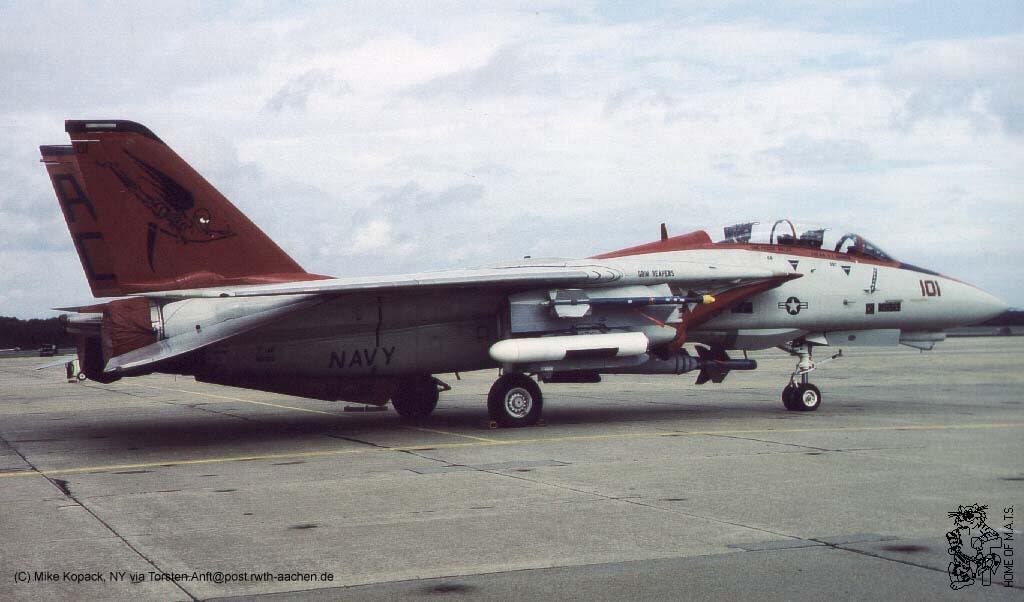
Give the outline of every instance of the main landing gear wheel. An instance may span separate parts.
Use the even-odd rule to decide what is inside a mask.
[[[542,410],[543,400],[540,388],[534,380],[522,374],[510,373],[504,375],[497,380],[491,388],[488,395],[488,409],[490,417],[502,427],[521,427],[535,424],[540,418]]]
[[[796,385],[791,384],[784,388],[782,395],[782,401],[787,410],[794,411],[813,411],[819,409],[822,399],[821,391],[814,385],[810,383],[801,383]]]
[[[420,419],[428,417],[436,407],[439,397],[439,389],[433,377],[426,376],[404,379],[402,380],[392,398],[392,404],[396,412],[403,417],[413,419]]]

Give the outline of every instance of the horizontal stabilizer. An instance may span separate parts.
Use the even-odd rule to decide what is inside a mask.
[[[57,311],[75,313],[102,313],[105,304],[91,304],[93,305],[73,306],[50,308],[54,311]]]

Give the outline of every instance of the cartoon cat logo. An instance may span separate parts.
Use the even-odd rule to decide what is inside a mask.
[[[949,545],[948,552],[953,558],[947,569],[952,589],[957,590],[974,584],[979,578],[984,586],[991,585],[992,576],[1001,564],[1001,559],[999,555],[988,550],[992,548],[1002,548],[1001,535],[985,523],[987,506],[975,504],[968,506],[960,506],[956,512],[948,512],[949,517],[953,519],[954,529],[945,534]],[[966,544],[973,553],[969,555],[964,549]]]

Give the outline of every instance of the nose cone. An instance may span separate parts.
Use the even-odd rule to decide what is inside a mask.
[[[1006,312],[1009,308],[1008,304],[996,297],[982,290],[972,287],[967,287],[961,301],[963,315],[965,320],[965,324],[977,324],[998,316]]]

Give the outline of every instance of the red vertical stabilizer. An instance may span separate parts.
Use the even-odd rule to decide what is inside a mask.
[[[42,155],[94,296],[113,296],[154,291],[230,285],[323,279],[306,272],[263,232],[151,131],[138,123],[118,120],[66,121],[72,146],[41,146]]]

